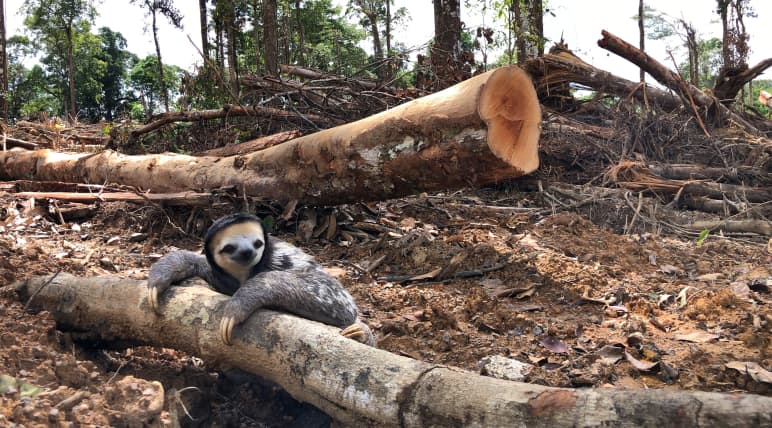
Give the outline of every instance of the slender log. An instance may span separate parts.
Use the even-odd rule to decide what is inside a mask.
[[[196,154],[196,156],[223,156],[244,155],[256,151],[265,149],[301,136],[301,132],[297,130],[292,130],[274,134],[237,144],[230,145],[223,147],[208,150]]]
[[[654,104],[666,110],[674,110],[682,106],[681,101],[671,94],[658,88],[631,81],[595,67],[585,62],[569,51],[559,49],[557,53],[552,53],[526,61],[524,67],[535,79],[540,94],[548,96],[554,86],[572,82],[587,86],[597,91],[616,95],[622,98],[632,97],[642,102]]]
[[[302,116],[295,113],[273,108],[254,106],[229,106],[222,109],[214,110],[190,111],[170,111],[156,116],[153,121],[131,132],[131,136],[135,138],[141,135],[148,133],[168,124],[176,122],[190,122],[223,118],[227,117],[248,116],[279,118],[287,120],[299,122],[308,120],[322,124],[331,122],[329,118],[319,116],[312,114],[307,114]]]
[[[704,221],[697,221],[684,226],[693,230],[709,230],[714,231],[721,230],[726,232],[741,233],[754,233],[763,235],[772,236],[772,222],[763,220],[725,220],[713,221],[708,220]]]
[[[122,340],[178,349],[200,356],[213,365],[235,367],[259,375],[279,384],[297,399],[311,403],[342,423],[354,426],[401,426],[405,427],[452,426],[574,427],[579,426],[750,427],[772,425],[772,398],[755,395],[663,390],[583,389],[561,389],[483,377],[463,370],[421,362],[366,346],[342,337],[335,328],[293,316],[265,310],[259,311],[236,330],[233,346],[223,346],[218,334],[221,308],[227,298],[204,287],[175,287],[164,297],[161,314],[155,315],[146,302],[144,281],[104,277],[81,278],[61,273],[53,278],[39,276],[12,286],[21,301],[31,301],[31,307],[51,312],[60,327],[88,331],[108,341]]]
[[[541,114],[535,92],[527,73],[513,66],[498,69],[475,77],[445,90],[355,122],[302,137],[248,155],[223,158],[167,154],[161,155],[127,156],[110,151],[89,155],[60,153],[44,150],[24,153],[11,151],[0,154],[0,179],[28,179],[93,183],[118,183],[156,192],[206,191],[233,186],[245,195],[286,203],[293,200],[308,204],[327,205],[385,199],[423,192],[479,185],[517,177],[534,171],[538,166],[537,146]]]
[[[15,138],[6,136],[4,139],[7,147],[17,147],[26,149],[30,150],[34,150],[39,148],[39,144],[20,139]]]
[[[70,202],[88,203],[101,202],[115,202],[119,201],[144,204],[149,203],[156,203],[169,206],[206,206],[211,205],[212,197],[211,193],[203,193],[187,192],[156,194],[152,193],[115,192],[89,193],[65,192],[18,192],[13,195],[21,198],[52,199]]]
[[[753,134],[760,135],[760,131],[712,97],[685,81],[677,74],[634,46],[603,29],[602,38],[598,42],[599,46],[612,52],[624,58],[643,69],[659,82],[681,95],[686,106],[690,106],[692,99],[698,107],[715,111],[718,115],[713,115],[714,122],[722,127],[724,119],[728,118],[740,125]],[[697,112],[695,113],[701,121]]]
[[[772,177],[762,169],[748,166],[740,166],[729,168],[716,167],[694,164],[649,164],[648,168],[655,174],[665,178],[679,180],[688,180],[703,179],[718,180],[731,183],[754,183],[758,185],[768,186],[772,185]]]

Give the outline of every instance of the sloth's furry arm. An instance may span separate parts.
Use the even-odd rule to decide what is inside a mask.
[[[147,285],[149,292],[149,303],[155,312],[159,311],[158,296],[171,286],[171,284],[185,279],[197,276],[203,279],[211,285],[215,285],[211,269],[206,257],[200,254],[185,250],[180,250],[168,254],[164,256],[152,265],[148,277]]]
[[[359,323],[357,316],[357,308],[352,297],[337,280],[316,267],[303,270],[262,272],[247,280],[226,304],[220,328],[221,337],[226,344],[230,344],[233,327],[243,322],[257,309],[266,307],[284,310],[308,319],[343,328]],[[368,337],[363,342],[372,343],[372,338]],[[368,329],[366,334],[372,335]]]

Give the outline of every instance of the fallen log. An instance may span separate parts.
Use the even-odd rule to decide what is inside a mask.
[[[557,49],[552,52],[543,56],[528,60],[524,67],[534,78],[540,95],[540,99],[547,98],[553,93],[555,88],[570,83],[575,83],[589,87],[596,91],[615,95],[621,98],[632,97],[643,103],[654,105],[669,111],[682,107],[681,101],[670,93],[654,87],[628,80],[592,66],[576,56],[570,51],[563,49]]]
[[[320,124],[326,124],[330,122],[329,118],[319,116],[312,114],[299,115],[295,113],[279,109],[266,107],[252,106],[228,106],[221,109],[213,110],[189,111],[175,111],[163,113],[154,117],[151,122],[131,132],[131,137],[135,138],[160,128],[165,125],[176,122],[192,122],[230,117],[247,116],[278,118],[286,120],[298,122],[311,121]]]
[[[662,84],[679,94],[687,108],[694,105],[693,113],[701,124],[703,120],[702,113],[708,118],[717,126],[724,126],[726,119],[730,119],[754,135],[763,135],[760,131],[737,114],[698,88],[686,82],[676,73],[669,69],[641,50],[603,29],[602,37],[598,42],[599,46],[631,62],[644,70]],[[696,108],[701,111],[694,110]]]
[[[117,183],[155,192],[210,191],[223,187],[234,187],[245,195],[283,203],[295,200],[307,204],[326,205],[386,199],[423,192],[480,185],[517,177],[531,172],[538,168],[539,104],[528,74],[513,66],[498,69],[475,77],[445,90],[355,122],[302,137],[243,156],[220,158],[168,154],[160,155],[127,156],[111,151],[88,155],[59,153],[46,150],[31,152],[10,151],[0,154],[0,180],[28,179],[93,183]]]
[[[145,282],[111,277],[81,278],[62,273],[51,276],[37,277],[12,285],[18,298],[32,308],[50,311],[60,327],[88,332],[104,340],[141,343],[178,349],[201,357],[214,366],[236,367],[276,382],[297,399],[313,404],[340,422],[353,426],[514,426],[559,427],[594,426],[752,427],[772,424],[772,398],[748,394],[726,394],[696,391],[600,389],[562,389],[483,377],[460,369],[421,362],[366,346],[342,337],[335,328],[293,316],[265,310],[256,313],[236,331],[233,347],[223,346],[218,333],[221,310],[226,298],[205,287],[175,287],[165,296],[161,314],[154,315],[145,299]]]
[[[722,220],[714,221],[707,220],[703,221],[696,221],[692,223],[683,225],[692,230],[699,231],[703,230],[718,231],[722,231],[732,233],[752,233],[769,236],[772,236],[772,222],[763,220]]]
[[[208,150],[196,154],[196,156],[223,156],[244,155],[256,151],[265,149],[301,136],[302,132],[295,130],[291,130],[277,133],[241,143],[226,146]]]
[[[22,198],[49,199],[59,200],[69,202],[87,203],[104,202],[111,202],[150,203],[155,203],[168,206],[209,206],[212,202],[212,195],[208,193],[185,192],[171,193],[144,193],[122,192],[83,193],[73,192],[18,192],[13,195]]]
[[[4,147],[3,145],[3,150],[9,147],[17,147],[26,149],[30,150],[34,150],[39,148],[39,144],[16,138],[5,136],[3,139]]]

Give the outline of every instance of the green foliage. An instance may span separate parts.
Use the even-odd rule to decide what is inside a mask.
[[[149,55],[134,64],[129,74],[129,86],[135,99],[139,101],[145,118],[149,117],[154,113],[159,110],[160,106],[162,89],[160,82],[158,64],[158,58],[154,55]],[[164,65],[164,79],[166,88],[178,88],[181,76],[183,72],[179,67],[172,65]],[[132,106],[132,116],[136,111],[136,107]],[[173,96],[179,95],[175,90]]]
[[[763,115],[768,118],[772,118],[772,109],[768,106],[761,104],[758,100],[759,95],[761,91],[765,91],[768,93],[772,93],[772,80],[758,79],[760,80],[754,80],[752,84],[751,104],[757,111]]]
[[[707,229],[703,229],[698,236],[696,243],[697,246],[701,246],[708,237],[710,233],[711,232]]]

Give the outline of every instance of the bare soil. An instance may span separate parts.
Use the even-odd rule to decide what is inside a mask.
[[[499,355],[533,365],[525,381],[546,385],[574,387],[661,388],[772,394],[772,387],[761,377],[737,370],[732,362],[751,362],[772,371],[772,253],[766,238],[731,239],[713,234],[699,242],[696,236],[659,233],[621,233],[631,220],[630,212],[614,211],[597,201],[580,214],[554,207],[539,192],[525,193],[500,188],[428,195],[323,211],[300,210],[284,222],[278,210],[258,209],[275,226],[275,234],[314,254],[355,295],[364,318],[378,335],[377,347],[421,360],[457,366],[477,372],[482,358]],[[198,358],[169,349],[140,348],[106,349],[104,345],[80,341],[77,333],[59,331],[49,313],[30,314],[8,289],[0,292],[0,426],[179,426],[327,426],[331,421],[318,410],[296,402],[275,386],[245,373],[215,371]],[[178,248],[200,250],[201,236],[212,219],[234,209],[219,206],[205,212],[114,203],[104,204],[84,217],[61,222],[45,202],[37,205],[0,193],[0,286],[60,270],[79,275],[116,275],[142,279],[158,256]]]

